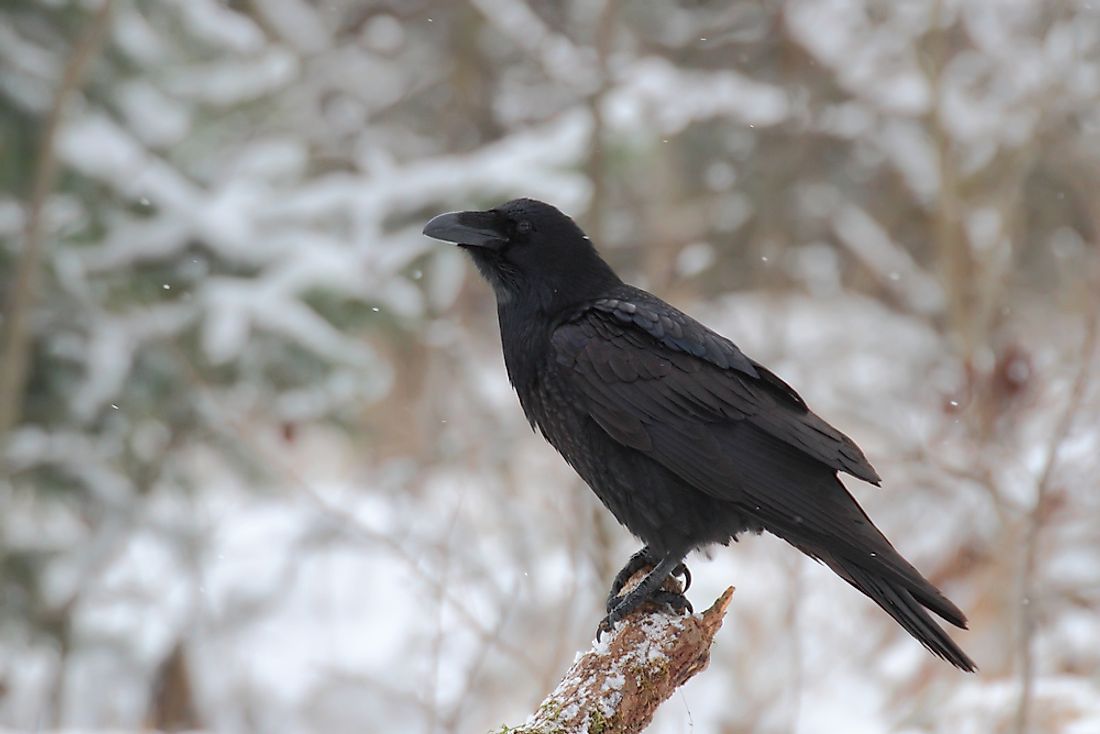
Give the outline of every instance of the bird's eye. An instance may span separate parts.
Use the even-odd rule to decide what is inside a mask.
[[[531,222],[525,219],[519,221],[516,225],[516,230],[518,234],[525,235],[531,232],[532,228],[533,228]]]

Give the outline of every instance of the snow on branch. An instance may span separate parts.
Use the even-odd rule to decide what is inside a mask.
[[[501,734],[540,734],[547,731],[556,734],[631,734],[642,731],[651,721],[658,707],[688,680],[707,666],[714,637],[722,623],[733,594],[731,586],[705,612],[684,617],[670,611],[647,604],[618,625],[610,637],[596,643],[589,651],[579,655],[556,687],[524,724],[518,727],[502,727]]]

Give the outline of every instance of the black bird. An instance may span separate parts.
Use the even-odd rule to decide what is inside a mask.
[[[423,233],[465,248],[495,292],[505,365],[526,416],[579,474],[616,518],[646,544],[616,577],[601,630],[609,628],[644,601],[655,600],[690,609],[684,597],[661,589],[669,574],[687,574],[682,562],[689,552],[714,543],[727,544],[743,532],[769,531],[825,565],[875,602],[932,653],[969,672],[976,665],[928,614],[929,610],[956,626],[966,628],[965,615],[895,550],[837,478],[841,471],[878,486],[880,478],[856,444],[811,411],[795,390],[732,343],[650,293],[623,283],[574,221],[548,203],[519,198],[490,210],[448,213],[432,218]],[[628,577],[645,566],[654,568],[625,598],[617,596]]]

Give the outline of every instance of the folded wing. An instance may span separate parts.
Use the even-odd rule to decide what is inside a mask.
[[[715,424],[733,425],[743,423],[793,447],[830,468],[878,485],[879,476],[853,441],[814,414],[795,391],[767,369],[745,356],[733,343],[646,292],[627,288],[619,298],[601,300],[574,315],[573,319],[558,327],[552,337],[555,360],[570,382],[596,406],[592,417],[623,444],[637,448],[652,444],[653,433],[671,425],[684,435],[699,438],[712,434]],[[696,454],[719,448],[704,440],[704,445],[683,447],[688,456],[663,456],[663,463],[694,459]],[[726,489],[713,487],[721,495]]]

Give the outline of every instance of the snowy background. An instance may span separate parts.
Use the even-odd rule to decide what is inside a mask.
[[[5,0],[0,7],[0,287],[4,305],[0,373],[0,728],[13,731],[476,732],[522,721],[592,636],[612,574],[637,546],[545,443],[529,431],[503,371],[491,294],[458,252],[418,234],[428,216],[526,195],[549,200],[576,217],[622,274],[718,328],[797,387],[817,411],[858,440],[886,480],[884,490],[848,483],[893,542],[970,615],[972,631],[955,635],[982,669],[969,677],[936,660],[847,585],[773,538],[752,538],[691,562],[697,608],[738,587],[710,666],[663,707],[652,733],[1100,732],[1100,180],[1100,4],[1089,0],[791,0],[646,2],[517,0],[113,0]]]

